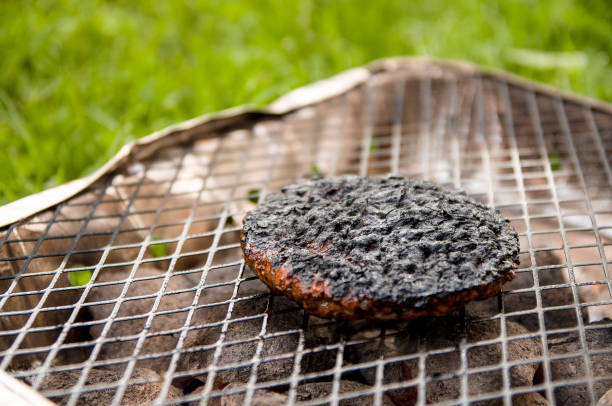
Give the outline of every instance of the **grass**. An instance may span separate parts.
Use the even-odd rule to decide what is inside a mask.
[[[92,172],[104,163],[126,142],[187,118],[241,104],[263,105],[293,88],[382,57],[398,55],[428,55],[469,60],[487,66],[501,68],[563,88],[605,100],[612,101],[612,68],[609,62],[612,51],[611,8],[604,1],[528,0],[472,1],[352,1],[266,0],[247,2],[229,1],[149,2],[80,0],[76,1],[25,1],[5,0],[0,3],[0,125],[0,204]]]

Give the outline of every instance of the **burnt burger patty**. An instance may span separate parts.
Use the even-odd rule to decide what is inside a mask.
[[[394,176],[373,178],[352,176],[304,181],[284,188],[281,192],[267,196],[261,204],[245,216],[241,243],[246,262],[274,292],[281,293],[301,304],[308,311],[319,316],[340,318],[407,319],[424,315],[442,315],[474,299],[489,297],[497,293],[504,282],[512,279],[518,260],[519,247],[517,234],[497,210],[470,199],[463,192],[447,190],[433,183],[416,181]]]

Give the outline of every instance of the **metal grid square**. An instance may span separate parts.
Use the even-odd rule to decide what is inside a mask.
[[[444,65],[418,69],[408,66],[375,72],[367,81],[341,94],[279,116],[261,116],[196,137],[114,171],[81,194],[49,210],[5,229],[0,240],[0,367],[62,404],[119,404],[133,402],[161,404],[249,404],[257,399],[282,404],[505,404],[541,401],[551,404],[594,403],[612,386],[612,320],[612,284],[609,261],[612,256],[612,113],[512,82],[495,75],[469,73]],[[239,243],[242,216],[262,197],[307,175],[379,174],[394,173],[464,189],[470,196],[499,208],[521,236],[521,265],[516,277],[495,299],[469,304],[465,310],[442,319],[422,319],[407,323],[334,322],[313,317],[280,296],[272,296],[243,261]],[[68,273],[92,271],[90,283],[72,286]]]

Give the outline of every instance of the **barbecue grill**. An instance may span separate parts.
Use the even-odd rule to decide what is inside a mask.
[[[264,109],[235,109],[181,123],[129,145],[102,169],[92,175],[0,208],[0,369],[51,400],[67,405],[105,403],[200,404],[370,404],[595,404],[612,386],[612,283],[608,257],[612,257],[612,107],[501,73],[485,71],[468,64],[422,59],[389,59],[295,90]],[[493,299],[469,304],[464,310],[441,319],[427,318],[403,323],[339,322],[312,317],[280,296],[273,296],[243,262],[239,243],[242,216],[267,194],[307,176],[383,175],[389,172],[465,190],[471,197],[498,208],[520,235],[521,253],[517,277]]]

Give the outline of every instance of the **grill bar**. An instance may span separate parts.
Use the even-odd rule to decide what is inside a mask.
[[[600,239],[595,219],[591,202],[588,194],[581,165],[577,155],[575,146],[571,136],[564,106],[562,100],[558,99],[555,102],[555,109],[561,125],[562,131],[567,138],[567,142],[570,148],[570,155],[574,165],[578,170],[578,178],[580,186],[583,189],[589,218],[594,228],[594,232],[599,254],[603,264],[604,272],[607,267],[607,260]],[[597,402],[594,396],[592,379],[593,375],[591,363],[585,351],[584,358],[587,381],[591,397],[590,401],[593,403]],[[580,307],[576,306],[577,319],[580,329],[580,336],[581,344],[585,350],[588,348],[587,340],[584,331],[584,324],[580,312]],[[573,296],[576,303],[580,301],[575,282],[575,278],[573,274],[573,266],[568,264]],[[562,232],[563,242],[565,247],[569,246],[563,231]]]
[[[136,266],[143,258],[146,245],[149,238],[145,238],[143,245],[141,246],[135,263],[131,271],[120,295],[114,306],[108,321],[104,325],[100,338],[96,343],[88,360],[93,362],[100,350],[102,340],[105,338],[110,328],[110,322],[117,317],[118,310],[126,294],[136,270]],[[74,406],[78,399],[79,391],[82,391],[87,377],[91,369],[90,365],[86,364],[81,373],[78,381],[75,386],[75,390],[68,400],[68,406]],[[162,205],[157,210],[150,229],[152,231],[159,219],[163,206],[169,197],[170,191],[169,187],[164,194]],[[124,375],[117,389],[117,395],[121,395],[127,382]],[[125,220],[125,215],[134,201],[136,194],[130,197],[130,203],[121,219]],[[150,326],[150,320],[151,316],[150,314],[142,331],[143,332],[147,331]],[[133,367],[133,360],[128,365],[126,372],[129,377]],[[154,312],[159,304],[160,297],[158,295],[155,299]],[[135,348],[136,354],[141,342],[142,333],[141,334]],[[177,179],[178,172],[178,168],[174,171],[173,181]],[[162,293],[165,288],[168,279],[165,279],[162,285]],[[113,400],[113,404],[117,403],[117,396]],[[139,187],[134,190],[137,192]]]
[[[51,361],[55,358],[60,347],[66,338],[69,329],[71,325],[74,325],[77,313],[79,308],[82,304],[87,296],[87,293],[90,287],[87,286],[84,293],[75,305],[75,307],[63,328],[56,342],[52,345],[48,354],[42,366],[42,372],[34,382],[32,386],[34,389],[38,389],[41,383],[41,379],[46,373],[50,367]],[[73,244],[68,252],[73,251],[81,236],[85,232],[87,224],[90,220],[96,208],[99,204],[103,196],[101,192],[92,206],[92,209],[89,214],[79,232],[76,236]],[[97,268],[93,276],[94,277],[100,272]],[[56,281],[60,273],[56,273],[54,281]],[[65,258],[61,263],[65,268]],[[35,313],[30,318],[30,320],[34,320]],[[22,334],[27,333],[27,330],[22,332]],[[10,361],[9,356],[5,359]],[[19,336],[15,342],[19,341]],[[41,299],[40,304],[44,301]]]
[[[190,209],[189,214],[181,231],[176,250],[172,257],[169,269],[173,270],[179,257],[178,254],[183,250],[183,242],[187,237],[189,228],[194,219],[195,211],[201,199],[202,194],[218,157],[218,153],[219,149],[215,149],[212,156],[200,189]],[[170,378],[174,372],[178,359],[178,353],[174,353],[170,361],[167,374],[164,380],[160,395],[161,400],[167,395],[171,382]],[[203,285],[206,280],[207,272],[204,271],[196,289],[192,305],[188,312],[184,325],[185,326],[189,325],[201,294]],[[218,246],[220,229],[227,219],[227,207],[222,212],[217,226],[215,230],[212,248]],[[183,329],[180,333],[176,348],[178,350],[182,349],[186,338],[187,330]],[[204,269],[210,268],[210,262],[206,262]],[[119,402],[122,398],[116,395],[115,402]]]
[[[596,218],[593,214],[595,211],[591,200],[588,195],[588,190],[581,169],[580,178],[581,186],[585,194],[589,212],[594,231],[597,244],[602,262],[605,278],[608,282],[608,290],[612,298],[612,278],[611,278],[606,255],[601,236],[600,228],[597,224]],[[612,186],[612,173],[609,162],[605,154],[604,150],[598,130],[593,118],[592,111],[588,108],[584,108],[585,116],[598,151],[601,162],[605,169],[609,185]],[[572,146],[572,158],[576,166],[581,168],[580,162],[576,153],[571,136],[571,132],[568,126],[566,117],[564,120],[564,132]]]

